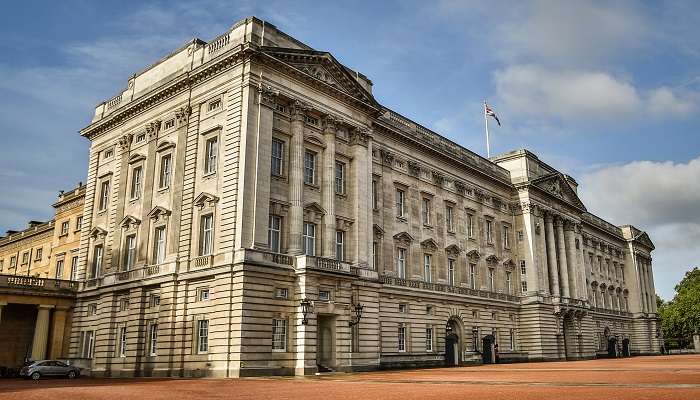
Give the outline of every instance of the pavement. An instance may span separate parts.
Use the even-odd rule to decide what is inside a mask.
[[[420,399],[473,399],[477,400],[504,399],[512,400],[529,399],[545,400],[594,399],[628,399],[633,400],[700,399],[700,355],[676,355],[670,356],[641,357],[564,362],[505,364],[468,367],[427,369],[338,374],[307,377],[284,377],[225,379],[158,379],[154,378],[108,379],[81,378],[76,380],[58,379],[44,379],[37,382],[13,379],[0,381],[0,400],[28,399],[137,399],[146,398],[150,400],[199,399],[298,399],[311,400],[345,399],[350,400],[373,399],[403,400]]]

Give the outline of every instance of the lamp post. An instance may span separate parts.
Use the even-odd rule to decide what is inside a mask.
[[[349,321],[349,326],[353,326],[359,324],[360,321],[362,316],[362,313],[364,306],[358,302],[352,306],[355,314],[355,316],[353,320]]]
[[[313,304],[312,303],[309,299],[305,298],[300,301],[301,310],[302,314],[302,324],[305,325],[308,323],[307,315],[311,312],[313,308]]]

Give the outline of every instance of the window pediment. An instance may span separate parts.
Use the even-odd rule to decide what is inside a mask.
[[[95,238],[103,238],[106,236],[107,232],[105,229],[98,227],[94,227],[90,232],[90,237]]]
[[[380,239],[383,237],[385,232],[379,225],[375,224],[373,226],[373,231],[375,238]]]
[[[467,252],[466,256],[473,262],[474,262],[478,261],[481,257],[480,253],[476,250],[472,250],[468,252]]]
[[[158,145],[156,151],[160,152],[169,149],[173,148],[176,146],[173,142],[165,140],[166,141],[161,141]]]
[[[219,199],[218,197],[206,192],[202,192],[196,197],[193,204],[199,207],[209,206],[209,207],[213,206],[217,203]]]
[[[437,250],[437,243],[431,238],[430,238],[420,242],[421,246],[424,250],[433,252]]]
[[[446,247],[445,250],[448,256],[455,257],[459,256],[460,252],[461,254],[461,249],[456,244],[452,244],[452,245]]]
[[[401,232],[393,236],[394,240],[399,244],[401,245],[408,246],[412,243],[414,239],[411,235],[406,232]]]
[[[140,226],[141,221],[133,216],[129,215],[128,215],[124,217],[120,223],[120,226],[126,229],[136,228],[139,224]]]
[[[496,264],[499,262],[499,258],[493,254],[486,257],[486,262],[490,264]]]
[[[312,202],[305,205],[304,210],[304,220],[311,221],[315,222],[320,220],[326,212],[320,205],[320,204],[316,202]]]
[[[166,217],[170,215],[172,211],[165,209],[166,208],[160,206],[156,206],[149,212],[148,216],[152,219],[157,220],[160,218]]]
[[[134,154],[130,156],[128,162],[129,164],[133,164],[144,160],[147,158],[144,155],[140,154]]]

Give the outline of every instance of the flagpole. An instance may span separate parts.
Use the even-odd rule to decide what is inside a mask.
[[[489,138],[488,121],[488,117],[486,111],[486,109],[487,105],[485,99],[484,102],[484,114],[485,122],[486,140],[487,154],[487,158],[490,158],[490,149]]]

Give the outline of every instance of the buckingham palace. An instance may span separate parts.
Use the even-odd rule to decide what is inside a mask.
[[[130,78],[119,93],[96,106],[93,120],[79,133],[91,142],[76,275],[79,287],[71,325],[69,356],[84,362],[93,376],[237,377],[259,375],[304,375],[327,371],[355,371],[388,368],[550,360],[570,360],[658,353],[662,343],[650,260],[654,246],[647,234],[624,221],[608,222],[589,212],[579,197],[577,181],[524,148],[486,159],[383,105],[373,97],[371,78],[342,64],[328,51],[316,50],[256,18],[246,18],[210,42],[194,39]]]

